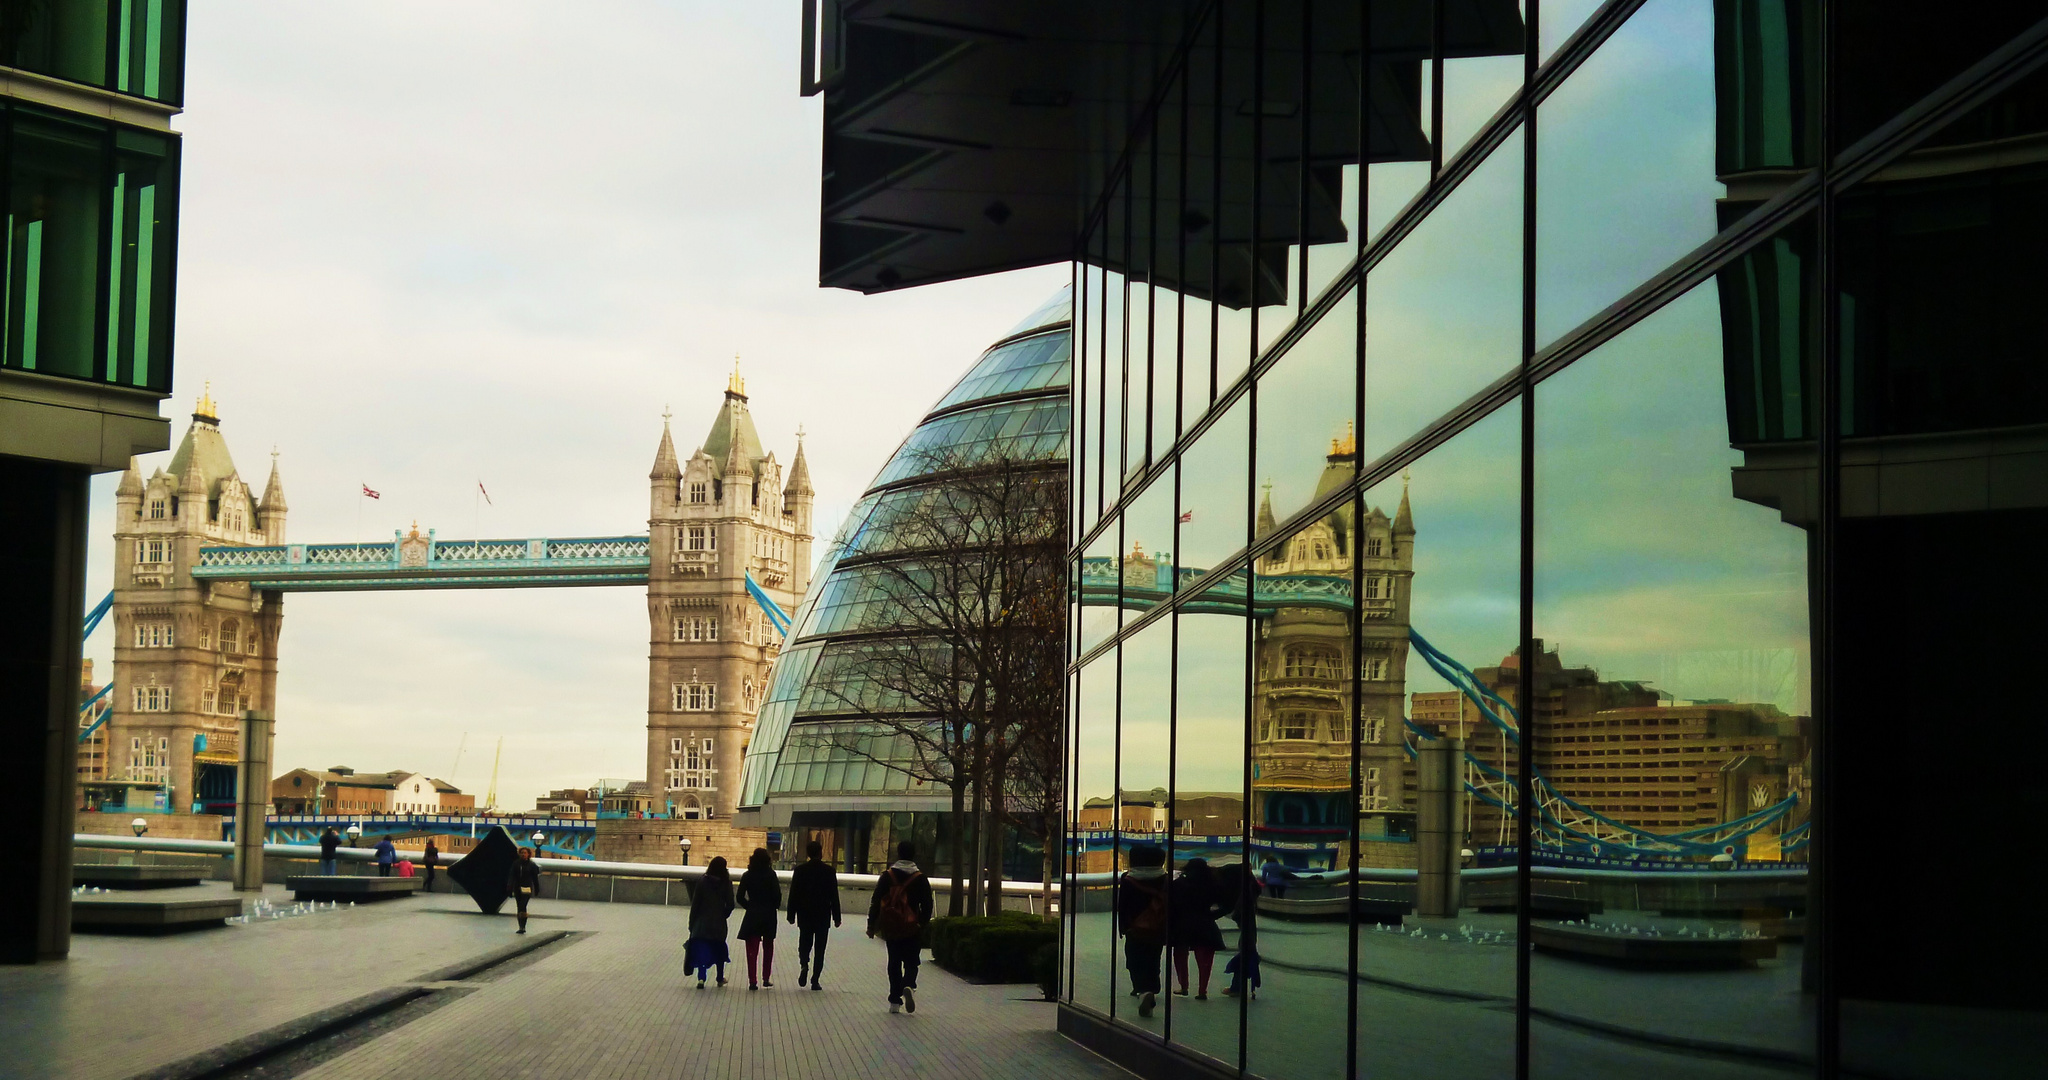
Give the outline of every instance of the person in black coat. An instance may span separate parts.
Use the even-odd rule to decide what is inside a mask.
[[[516,903],[518,934],[527,933],[528,905],[532,897],[537,894],[540,878],[539,866],[533,861],[533,848],[521,847],[508,875],[507,892]]]
[[[341,843],[340,835],[329,825],[320,837],[319,843],[321,852],[319,866],[320,875],[331,876],[337,874],[337,851]]]
[[[800,988],[807,982],[814,991],[821,990],[820,981],[829,929],[842,924],[836,873],[833,867],[822,861],[822,844],[812,840],[806,847],[807,861],[793,872],[787,906],[787,920],[799,928]]]
[[[930,883],[915,864],[915,844],[906,840],[897,845],[898,859],[881,877],[872,896],[867,929],[868,937],[881,937],[887,946],[890,1012],[916,1012],[915,991],[924,930],[933,916],[933,895]]]
[[[1195,996],[1199,1001],[1207,998],[1215,953],[1225,945],[1216,919],[1230,910],[1231,905],[1222,898],[1216,875],[1203,858],[1192,858],[1185,863],[1181,874],[1170,885],[1170,937],[1177,996],[1189,995],[1188,956],[1193,952],[1199,971],[1199,989]]]
[[[718,986],[726,985],[724,969],[730,958],[727,944],[728,920],[735,906],[733,888],[725,858],[714,857],[692,893],[685,955],[686,973],[694,971],[698,976],[697,988],[704,989],[706,976],[713,965],[717,966]]]
[[[756,848],[751,857],[748,870],[741,876],[735,901],[745,912],[738,936],[745,942],[749,970],[749,990],[755,990],[764,985],[772,988],[772,970],[777,912],[781,904],[781,886],[766,848]],[[760,967],[761,980],[756,983],[756,961],[764,951],[766,960]]]
[[[1139,996],[1138,1016],[1151,1017],[1161,986],[1161,961],[1169,931],[1169,881],[1165,871],[1166,851],[1153,845],[1138,845],[1129,850],[1129,869],[1119,878],[1117,894],[1117,930],[1124,940],[1125,965],[1132,993]]]
[[[426,842],[423,854],[423,861],[425,873],[425,883],[422,891],[431,892],[435,881],[435,868],[440,852],[433,840],[429,838]]]

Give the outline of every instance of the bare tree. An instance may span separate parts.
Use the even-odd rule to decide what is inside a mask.
[[[840,572],[851,575],[859,638],[834,644],[812,681],[852,718],[829,726],[826,739],[847,756],[878,762],[949,791],[953,883],[948,911],[996,909],[1000,893],[984,884],[1001,878],[1001,825],[1039,819],[1036,813],[1019,818],[1012,806],[1058,798],[1057,755],[1036,749],[1048,737],[1058,739],[1064,632],[1063,567],[1067,493],[1064,463],[1025,455],[1000,444],[966,448],[946,447],[909,454],[918,483],[885,494],[835,554]]]

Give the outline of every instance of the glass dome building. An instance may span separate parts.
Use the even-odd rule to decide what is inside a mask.
[[[1071,293],[1064,288],[989,348],[930,410],[881,469],[826,548],[773,673],[744,762],[738,820],[792,833],[782,850],[798,858],[807,839],[824,842],[828,859],[850,872],[872,872],[890,861],[896,840],[914,839],[930,865],[942,865],[948,846],[949,791],[911,776],[909,739],[875,726],[848,704],[859,697],[861,641],[889,628],[874,563],[840,565],[849,553],[888,547],[891,512],[945,487],[947,478],[934,464],[990,452],[1042,463],[1046,471],[1063,475],[1069,458]],[[1018,873],[1035,877],[1039,859],[1019,852]]]

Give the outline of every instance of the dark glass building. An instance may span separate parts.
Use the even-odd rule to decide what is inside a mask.
[[[1075,361],[1063,1031],[1144,1074],[1282,1077],[2021,1077],[2048,1056],[2047,943],[2030,925],[2045,880],[2032,850],[2048,746],[2023,675],[2048,646],[2038,613],[2048,599],[2048,416],[2042,207],[2048,204],[2048,7],[1759,0],[1229,0],[1119,4],[825,2],[807,31],[806,88],[826,95],[822,281],[869,292],[1063,259],[1073,264]]]
[[[76,738],[89,476],[124,469],[132,456],[168,448],[170,427],[158,404],[170,394],[181,136],[170,126],[182,103],[185,0],[8,0],[0,5],[0,199],[6,206],[4,267],[0,271],[0,530],[7,538],[0,620],[0,709],[8,751],[0,755],[0,815],[16,836],[16,860],[27,868],[0,887],[0,963],[60,958],[68,951]]]

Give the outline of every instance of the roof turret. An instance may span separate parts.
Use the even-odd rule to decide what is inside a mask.
[[[259,512],[263,514],[273,514],[285,512],[288,508],[282,485],[277,451],[275,447],[271,453],[272,467],[258,505]]]
[[[665,407],[663,415],[664,425],[654,464],[650,474],[650,479],[675,479],[680,477],[681,471],[673,443],[670,428],[671,412]]]
[[[1413,535],[1415,531],[1412,516],[1408,491],[1409,474],[1404,468],[1402,496],[1393,523],[1392,531],[1398,535]]]
[[[815,494],[808,470],[804,446],[802,428],[798,430],[798,446],[784,488],[785,492],[792,495],[811,496]]]
[[[143,484],[137,459],[132,455],[116,491],[117,497],[140,497],[143,492]]]
[[[1272,483],[1268,480],[1262,487],[1262,496],[1257,518],[1257,527],[1254,536],[1264,536],[1273,531],[1276,526],[1276,518],[1272,507],[1271,496]]]

